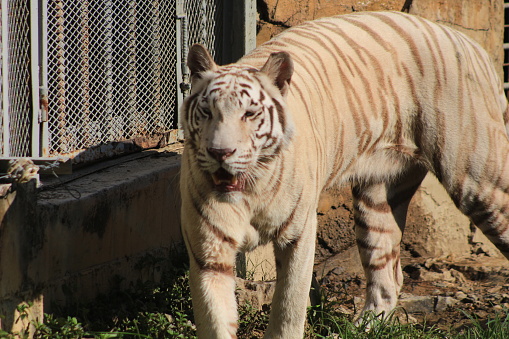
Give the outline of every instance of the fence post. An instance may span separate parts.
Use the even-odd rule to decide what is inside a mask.
[[[2,129],[0,133],[2,133],[2,146],[0,150],[0,154],[5,157],[10,156],[10,150],[9,109],[10,105],[9,100],[9,81],[8,77],[9,71],[9,47],[8,40],[9,36],[8,13],[8,0],[1,0],[1,39],[2,49],[1,47],[2,59],[1,71],[2,77],[2,118]]]
[[[236,1],[232,0],[225,3],[223,16],[224,28],[223,60],[219,61],[223,64],[234,62],[256,47],[256,14],[257,12],[255,0],[244,0]]]
[[[47,0],[40,0],[39,14],[40,18],[39,29],[40,34],[39,59],[40,71],[39,69],[40,82],[40,86],[39,90],[41,115],[39,128],[40,134],[39,138],[40,142],[40,156],[45,157],[49,156],[49,142],[48,119],[48,63],[47,34],[47,4],[48,6]]]
[[[186,65],[186,61],[188,49],[188,41],[187,16],[184,7],[184,0],[177,0],[176,7],[176,46],[177,54],[176,65],[177,81],[178,85],[177,90],[176,121],[176,126],[178,129],[178,138],[183,139],[184,137],[182,127],[181,117],[179,113],[179,110],[185,97],[188,93],[190,89],[189,78],[189,72]]]
[[[35,157],[40,156],[40,128],[39,124],[40,116],[40,108],[39,89],[40,85],[39,80],[39,1],[30,1],[29,15],[30,19],[30,74],[31,84],[30,89],[31,93],[31,112],[32,116],[31,123],[31,137],[30,135],[31,143],[30,156]]]

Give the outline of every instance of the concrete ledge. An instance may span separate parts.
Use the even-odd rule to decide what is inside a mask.
[[[152,151],[144,154],[142,158],[128,161],[120,159],[106,167],[86,168],[87,174],[70,181],[64,177],[56,180],[68,181],[60,185],[53,180],[49,185],[37,189],[34,181],[18,186],[15,191],[0,201],[0,314],[5,317],[0,324],[1,329],[11,330],[16,318],[16,307],[23,302],[34,302],[34,317],[42,318],[42,312],[50,312],[52,304],[65,305],[86,301],[115,287],[122,287],[136,280],[159,279],[162,270],[157,261],[144,260],[148,257],[167,257],[173,253],[176,245],[181,243],[180,224],[180,197],[179,186],[180,155],[175,152],[168,153]]]

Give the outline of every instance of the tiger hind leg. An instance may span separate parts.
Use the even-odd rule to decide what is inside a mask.
[[[354,200],[354,210],[355,228],[357,244],[367,281],[365,305],[361,314],[371,311],[377,314],[390,312],[396,306],[397,300],[403,281],[400,260],[400,246],[402,234],[405,224],[409,202],[424,178],[427,171],[416,166],[406,175],[401,177],[398,181],[391,184],[381,183],[365,185],[354,185],[352,189]]]
[[[509,142],[498,142],[496,149],[492,151],[487,160],[483,162],[482,169],[473,174],[470,170],[470,173],[460,175],[451,180],[452,184],[444,184],[451,197],[457,206],[487,237],[501,252],[505,257],[509,258]]]

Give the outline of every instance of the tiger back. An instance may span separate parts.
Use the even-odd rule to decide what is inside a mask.
[[[395,308],[402,281],[399,252],[409,202],[427,173],[431,172],[438,178],[460,210],[468,216],[505,255],[509,255],[508,215],[509,211],[509,146],[506,128],[507,99],[488,55],[478,44],[457,31],[414,16],[393,12],[373,12],[319,19],[290,29],[256,49],[234,64],[219,67],[201,45],[191,47],[188,62],[192,75],[192,93],[181,106],[186,139],[181,178],[183,235],[190,255],[190,281],[199,338],[235,338],[237,324],[233,269],[236,252],[250,250],[269,241],[274,243],[278,278],[266,338],[302,338],[308,292],[313,264],[316,226],[316,209],[321,191],[333,185],[351,184],[354,201],[354,217],[357,242],[367,281],[365,311],[384,312]]]

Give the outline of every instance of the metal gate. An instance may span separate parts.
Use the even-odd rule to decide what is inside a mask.
[[[48,0],[47,12],[48,119],[49,155],[70,153],[112,141],[120,141],[163,134],[174,127],[177,87],[175,68],[177,61],[175,3],[170,1],[74,1]]]
[[[2,112],[0,119],[0,153],[15,156],[26,156],[31,154],[31,146],[30,129],[32,116],[30,114],[30,88],[31,84],[30,69],[30,57],[29,6],[27,1],[20,0],[14,1],[2,0],[1,5],[1,42],[2,48],[0,74],[1,72],[2,83],[0,88],[2,100],[1,106]]]
[[[224,21],[226,7],[235,6],[236,1],[204,0],[97,0],[41,0],[37,1],[15,0],[1,0],[1,78],[0,155],[4,157],[27,156],[33,157],[67,155],[80,161],[100,158],[103,153],[122,152],[129,148],[150,147],[160,144],[177,125],[177,111],[181,97],[179,84],[185,80],[187,69],[182,67],[188,46],[197,42],[205,44],[219,62],[224,61],[222,55],[225,49]]]

